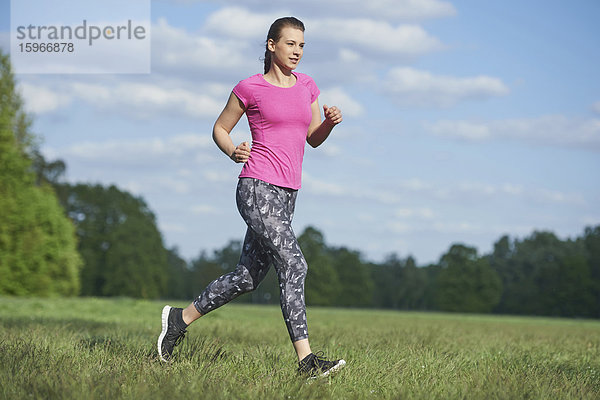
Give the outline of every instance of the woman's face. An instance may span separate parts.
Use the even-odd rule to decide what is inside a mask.
[[[281,38],[276,42],[269,40],[269,50],[273,52],[273,62],[278,64],[282,69],[293,70],[297,67],[303,55],[304,39],[304,34],[302,30],[291,27],[286,27],[281,30]]]

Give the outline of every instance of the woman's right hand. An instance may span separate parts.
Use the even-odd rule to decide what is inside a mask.
[[[231,155],[230,157],[234,162],[239,163],[243,163],[247,162],[250,155],[251,148],[248,142],[243,142],[236,147],[234,151]]]

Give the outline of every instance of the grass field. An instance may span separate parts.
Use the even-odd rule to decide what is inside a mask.
[[[396,399],[417,398],[430,399],[483,398],[600,399],[600,321],[530,318],[380,311],[308,308],[312,350],[321,350],[331,357],[344,357],[348,364],[337,375],[308,384],[296,375],[296,360],[278,307],[228,305],[204,317],[189,328],[186,340],[177,350],[175,362],[167,366],[157,361],[156,340],[160,330],[160,313],[164,303],[126,299],[32,299],[0,298],[0,396],[4,399],[40,398],[97,399],[234,399],[383,398]]]

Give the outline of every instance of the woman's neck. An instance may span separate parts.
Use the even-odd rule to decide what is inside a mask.
[[[283,69],[273,62],[269,70],[266,74],[262,75],[266,81],[276,86],[283,87],[291,87],[295,85],[297,77],[291,72],[293,70]]]

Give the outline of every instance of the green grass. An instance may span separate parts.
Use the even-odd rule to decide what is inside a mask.
[[[575,398],[600,399],[600,321],[356,310],[308,308],[312,350],[323,350],[329,357],[344,357],[348,365],[335,376],[308,384],[296,375],[296,360],[278,307],[228,305],[204,317],[189,328],[186,340],[176,351],[176,361],[169,365],[159,363],[156,352],[156,340],[160,330],[160,313],[164,303],[126,299],[25,299],[0,297],[0,398],[137,399],[238,399],[379,398],[402,399],[410,398],[537,399]]]

